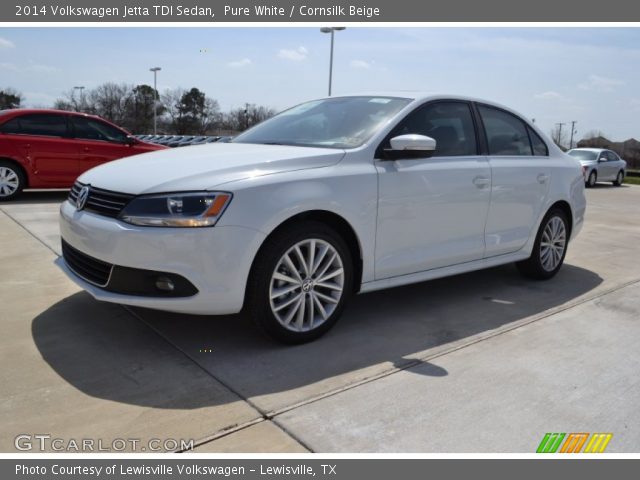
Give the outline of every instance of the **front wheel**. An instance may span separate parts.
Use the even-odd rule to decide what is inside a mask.
[[[12,199],[19,195],[25,186],[26,182],[22,171],[11,162],[4,161],[0,161],[0,201],[7,201]]]
[[[349,249],[339,234],[323,223],[307,221],[282,230],[271,236],[260,251],[252,269],[247,290],[246,307],[250,316],[267,335],[283,343],[297,344],[311,341],[326,333],[337,321],[352,290],[353,274],[352,258]]]
[[[562,210],[554,208],[547,213],[542,222],[537,235],[531,255],[528,259],[517,263],[517,267],[524,276],[535,279],[542,280],[549,279],[556,275],[563,263],[566,253],[568,241],[568,222],[566,214]]]
[[[597,174],[595,170],[592,170],[590,173],[586,182],[586,187],[591,188],[595,186],[597,181]]]
[[[624,173],[622,170],[618,172],[618,173],[615,180],[612,182],[614,186],[621,186],[623,182],[624,178]]]

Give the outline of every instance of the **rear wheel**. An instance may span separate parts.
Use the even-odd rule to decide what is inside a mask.
[[[0,161],[0,201],[6,201],[14,198],[21,193],[25,185],[25,178],[21,169],[11,162],[5,161]]]
[[[558,272],[562,265],[565,257],[568,241],[568,222],[566,214],[561,209],[553,208],[547,214],[544,218],[538,231],[531,255],[529,259],[516,263],[517,267],[524,276],[535,279],[543,280],[551,278]]]
[[[623,182],[624,178],[624,173],[622,170],[618,172],[618,173],[615,180],[612,182],[614,186],[621,186]]]
[[[316,339],[328,331],[337,321],[352,290],[353,268],[350,252],[343,239],[332,229],[323,223],[308,221],[277,232],[268,239],[259,254],[252,269],[247,292],[247,310],[251,317],[266,334],[279,341],[292,344],[304,343]]]
[[[597,181],[597,174],[595,170],[592,170],[589,175],[586,184],[586,186],[590,188],[595,186],[595,185]]]

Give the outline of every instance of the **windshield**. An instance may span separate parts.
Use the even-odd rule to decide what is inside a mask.
[[[568,154],[580,160],[596,160],[598,152],[594,151],[584,150],[569,150]]]
[[[340,97],[307,102],[285,111],[245,132],[234,139],[231,143],[273,144],[332,148],[341,149],[361,146],[395,115],[412,100],[404,98],[360,96],[362,97]]]

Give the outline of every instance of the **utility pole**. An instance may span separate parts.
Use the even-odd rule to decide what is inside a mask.
[[[575,128],[574,128],[577,121],[575,121],[575,120],[571,122],[572,126],[571,127],[570,146],[569,148],[572,149],[573,147],[573,137],[575,132],[576,134]]]
[[[567,124],[566,123],[558,122],[560,123],[556,123],[556,125],[558,128],[557,145],[560,146],[561,144],[561,134],[563,125]]]

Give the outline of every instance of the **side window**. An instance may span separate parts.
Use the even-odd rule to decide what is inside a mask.
[[[7,134],[20,134],[21,132],[19,117],[16,117],[3,124],[0,128],[0,132]]]
[[[127,137],[126,133],[106,123],[94,119],[81,117],[72,117],[72,121],[74,128],[74,138],[103,141],[109,141],[123,143]]]
[[[609,161],[617,161],[618,159],[618,157],[616,153],[612,151],[607,151],[607,156]]]
[[[436,140],[436,150],[433,156],[460,156],[477,155],[475,129],[469,104],[462,102],[436,102],[419,108],[408,115],[392,132],[391,137],[406,134],[418,134],[428,136]]]
[[[531,156],[533,153],[526,128],[524,122],[511,114],[501,110],[481,105],[478,106],[486,132],[489,150],[490,155],[519,156]]]
[[[67,120],[65,115],[58,115],[34,114],[32,115],[24,115],[17,118],[17,131],[13,132],[28,135],[62,137],[67,136]]]
[[[548,148],[544,141],[541,138],[534,130],[527,126],[527,128],[533,149],[534,156],[549,156]]]

